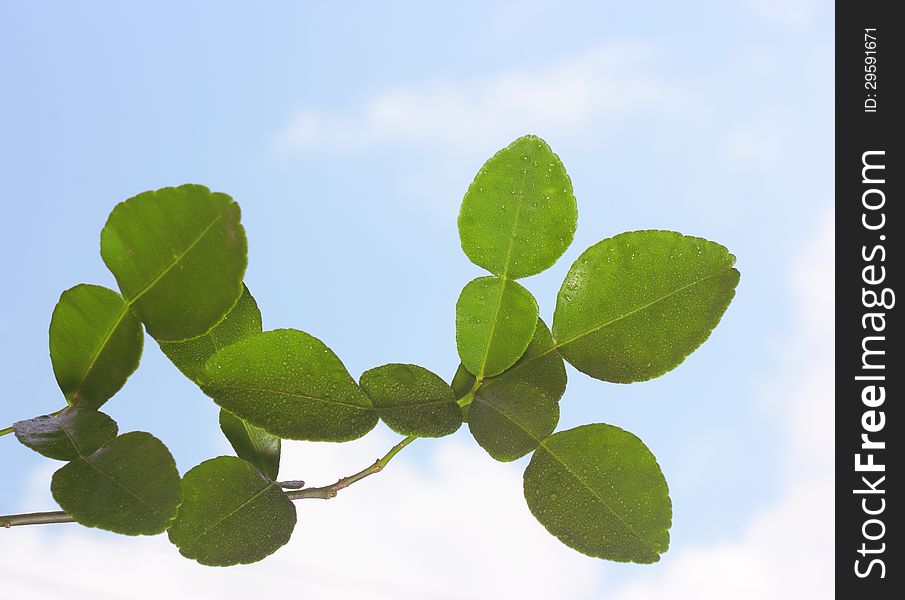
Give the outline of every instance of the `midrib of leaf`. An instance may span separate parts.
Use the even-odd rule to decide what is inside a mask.
[[[506,260],[505,258],[503,273],[499,276],[503,279],[508,278],[508,273],[512,249],[521,212],[521,208],[524,198],[528,179],[524,173],[521,179],[521,184],[516,205],[516,213],[510,233],[507,249]]]
[[[229,512],[218,519],[199,534],[186,545],[192,545],[216,528],[227,519],[241,510],[246,506],[255,500],[271,488],[276,486],[273,482],[268,482],[267,486],[256,492],[250,497],[237,506]]]
[[[84,384],[97,362],[101,354],[133,304],[145,294],[184,258],[222,217],[224,213],[222,211],[211,223],[207,225],[182,253],[178,254],[166,267],[134,296],[130,299],[125,299],[125,304],[114,322],[105,335],[92,357],[76,388],[72,393],[73,400],[66,398],[70,406],[79,395]]]
[[[335,400],[306,395],[301,393],[281,390],[231,385],[209,385],[208,388],[220,388],[228,390],[247,391],[254,392],[267,393],[303,399],[314,400],[328,404],[333,404],[355,408],[361,410],[373,410],[373,407],[363,406]]]
[[[602,324],[595,326],[588,330],[564,341],[555,343],[545,350],[535,355],[512,367],[507,373],[525,366],[549,354],[590,334],[600,330],[667,299],[689,288],[720,275],[730,269],[725,269],[689,283],[668,293],[663,296],[640,307],[623,314]],[[494,378],[487,382],[484,387],[490,387],[498,378]]]
[[[75,450],[77,455],[80,457],[83,457],[80,448],[71,434],[59,419],[60,418],[55,417],[55,419],[60,428],[64,433],[67,438]]]
[[[724,273],[725,269],[712,274],[684,285],[646,304],[627,312],[601,324],[593,327],[586,331],[561,342],[554,343],[554,348],[562,347],[588,335],[596,332],[661,302],[694,286],[704,282]]]
[[[478,381],[483,380],[486,364],[489,357],[491,345],[493,342],[493,338],[505,290],[507,280],[505,275],[500,277],[500,291],[498,295],[497,302],[494,311],[494,315],[491,324],[486,346],[481,364],[480,372],[475,376]]]
[[[542,441],[538,444],[547,452],[577,481],[613,515],[630,533],[643,542],[648,544],[652,543],[634,529],[629,523],[624,520],[622,516],[613,509],[605,499],[601,496],[563,460],[548,446]]]
[[[87,465],[122,489],[145,506],[155,514],[160,514],[158,509],[152,506],[139,495],[127,487],[115,478],[98,467],[88,460],[88,457],[79,456],[83,463]]]
[[[81,458],[85,458],[82,452],[80,447],[71,433],[66,427],[63,421],[58,417],[54,417],[61,430],[62,430],[76,451],[77,455]]]
[[[481,363],[480,373],[476,374],[477,381],[483,380],[484,373],[492,342],[507,282],[509,281],[508,274],[511,257],[512,249],[521,212],[521,207],[524,199],[527,182],[527,177],[522,177],[521,185],[517,199],[515,216],[511,230],[507,246],[507,251],[503,270],[499,277],[501,281],[500,290],[498,297],[483,359]]]
[[[177,254],[167,266],[156,276],[148,283],[140,289],[138,293],[126,301],[128,306],[132,305],[146,293],[174,268],[205,236],[210,230],[223,216],[225,211],[221,211],[198,235],[181,253]]]
[[[67,397],[67,403],[73,405],[78,398],[85,383],[96,364],[101,354],[125,317],[129,310],[129,303],[125,303],[117,317],[106,333],[95,351],[76,388],[71,394],[72,398]]]

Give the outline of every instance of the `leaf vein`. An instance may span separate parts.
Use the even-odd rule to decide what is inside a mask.
[[[140,496],[111,475],[107,473],[88,460],[89,457],[80,457],[83,462],[97,472],[115,484],[141,503],[154,513],[160,515],[160,511],[156,508],[152,506]]]
[[[570,344],[579,339],[586,336],[599,331],[609,326],[670,298],[688,289],[724,273],[727,270],[722,270],[686,284],[656,299],[629,311],[601,324],[595,326],[579,334],[561,342],[554,343],[553,349]]]
[[[629,532],[640,540],[646,543],[652,543],[638,532],[618,513],[613,509],[605,499],[601,496],[563,460],[548,446],[541,440],[540,445],[546,451],[574,478],[616,518]]]
[[[129,310],[129,303],[123,305],[119,314],[107,332],[95,351],[76,387],[71,394],[71,400],[67,398],[71,405],[78,399],[83,386],[110,340],[122,322]]]
[[[265,487],[258,491],[226,514],[222,516],[182,547],[186,547],[196,543],[203,537],[219,526],[227,519],[235,514],[269,490],[270,488],[275,486],[274,482],[269,482]]]
[[[174,268],[207,234],[220,219],[224,216],[225,210],[219,213],[198,235],[184,250],[174,257],[172,261],[156,276],[149,282],[130,299],[126,300],[129,307],[136,302]]]

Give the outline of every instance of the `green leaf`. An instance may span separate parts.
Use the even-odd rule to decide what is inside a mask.
[[[554,434],[542,442],[535,452],[524,474],[524,493],[531,512],[546,529],[568,546],[590,556],[622,562],[653,563],[668,549],[672,510],[666,481],[654,456],[638,437],[617,427],[603,424],[590,424]]]
[[[497,377],[484,381],[477,391],[469,408],[468,419],[469,428],[476,441],[495,459],[501,461],[510,461],[518,459],[535,449],[540,441],[552,433],[559,419],[559,400],[566,390],[566,373],[563,361],[554,348],[551,334],[545,323],[538,319],[535,335],[524,355],[514,366]]]
[[[143,345],[143,334],[141,324],[131,313],[122,297],[111,289],[95,285],[81,284],[63,292],[53,312],[49,333],[50,354],[56,379],[69,404],[98,409],[120,389],[139,364]]]
[[[552,330],[560,354],[578,369],[598,379],[620,383],[648,380],[661,375],[674,368],[707,339],[732,300],[740,274],[732,267],[736,258],[719,244],[669,231],[639,231],[621,234],[597,243],[584,252],[572,266],[559,292]]]
[[[479,277],[465,286],[456,304],[456,338],[459,355],[466,368],[480,378],[496,375],[513,365],[522,355],[533,337],[538,317],[538,306],[530,292],[516,282],[495,277]]]
[[[376,425],[377,415],[368,397],[351,377],[337,356],[317,338],[299,330],[283,329],[253,335],[218,351],[207,363],[201,388],[221,407],[281,438],[321,441],[345,441],[361,437]]]
[[[92,409],[77,407],[68,407],[58,414],[41,416],[13,423],[13,429],[18,440],[24,445],[49,458],[68,461],[93,453],[117,435],[118,429],[116,422],[105,414]]]
[[[573,240],[577,222],[577,208],[570,180],[560,160],[542,139],[529,135],[518,139],[487,161],[478,173],[463,199],[458,224],[463,251],[473,263],[501,277],[515,279],[536,274],[552,266]]]
[[[454,376],[451,384],[457,403],[467,396],[472,391],[476,378],[460,363]],[[471,402],[470,399],[460,404],[460,409],[463,422],[467,422]]]
[[[58,504],[80,524],[129,535],[151,535],[163,532],[175,517],[181,498],[180,478],[174,460],[166,446],[155,437],[145,432],[130,432],[117,437],[91,454],[77,458],[55,472],[51,484],[51,491]]]
[[[219,419],[221,429],[239,457],[247,461],[256,467],[267,477],[272,480],[276,480],[278,476],[281,451],[281,439],[255,426],[221,408]]]
[[[227,314],[240,297],[247,256],[245,232],[240,223],[240,207],[228,196],[199,185],[184,185],[140,194],[116,206],[110,215],[101,235],[101,256],[116,279],[124,297],[154,338],[167,341],[192,338],[208,332]]]
[[[256,562],[271,554],[289,541],[297,520],[295,506],[278,486],[264,476],[249,463],[239,458],[222,456],[204,462],[188,471],[183,478],[184,499],[175,521],[168,531],[169,538],[183,556],[208,566],[226,566]]]
[[[223,320],[207,333],[188,340],[172,342],[159,342],[160,348],[181,372],[196,383],[200,381],[207,360],[220,349],[251,335],[262,332],[262,320],[260,311],[255,300],[245,286],[239,300]]]
[[[422,437],[441,437],[454,433],[462,423],[461,411],[455,400],[451,387],[437,375],[420,366],[404,364],[388,364],[368,370],[360,377],[360,385],[370,397],[381,419],[394,431],[400,434]]]

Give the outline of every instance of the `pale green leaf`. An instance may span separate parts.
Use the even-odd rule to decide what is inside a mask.
[[[669,231],[639,231],[621,234],[597,243],[582,254],[572,266],[559,292],[552,330],[560,354],[575,367],[595,378],[618,383],[626,383],[654,378],[674,368],[707,339],[732,300],[740,274],[732,267],[736,258],[719,244]]]
[[[536,274],[552,266],[573,240],[577,222],[577,209],[571,182],[560,160],[542,139],[529,135],[518,139],[487,161],[478,173],[464,197],[458,220],[462,249],[472,262],[501,277],[515,279]]]
[[[238,456],[252,464],[271,480],[276,480],[278,476],[281,451],[281,439],[255,426],[221,408],[219,419],[220,427]]]
[[[173,458],[162,442],[146,432],[129,432],[113,439],[92,454],[78,457],[55,472],[51,484],[51,491],[58,504],[80,524],[129,535],[151,535],[163,532],[175,517],[181,498],[181,489],[179,475]]]
[[[49,332],[50,353],[55,377],[69,404],[98,409],[120,389],[139,364],[143,345],[143,334],[141,324],[131,313],[122,297],[111,289],[95,285],[81,284],[63,292],[53,312]]]
[[[240,207],[228,196],[199,185],[185,185],[142,193],[117,205],[110,215],[101,235],[101,256],[115,277],[126,300],[152,336],[159,340],[183,340],[204,334],[212,328],[228,313],[242,293],[242,281],[247,261],[246,233],[240,224]]]
[[[184,499],[175,521],[168,531],[169,540],[177,546],[181,554],[204,565],[221,566],[252,563],[267,557],[289,541],[297,520],[295,507],[284,492],[249,463],[239,458],[224,456],[206,461],[188,471],[183,478]]]
[[[533,337],[538,317],[538,306],[531,293],[515,281],[493,277],[479,277],[465,286],[456,304],[456,341],[461,361],[470,372],[481,378],[499,374],[514,364],[522,355]]]
[[[46,415],[13,423],[13,429],[18,440],[24,445],[47,457],[59,460],[68,461],[93,453],[117,435],[118,429],[116,422],[105,414],[92,409],[73,406],[62,410],[59,414]]]
[[[366,371],[360,378],[360,385],[370,397],[381,419],[394,431],[403,435],[414,435],[420,437],[440,437],[454,433],[462,423],[461,411],[455,400],[451,387],[438,376],[425,368],[416,365],[402,364],[388,364]]]
[[[368,397],[351,377],[337,356],[319,340],[301,330],[282,329],[253,335],[220,350],[208,361],[201,388],[223,408],[281,438],[323,441],[344,441],[361,437],[376,425],[377,415]]]
[[[208,332],[197,337],[182,341],[170,342],[159,342],[159,346],[164,353],[182,373],[195,382],[199,382],[208,359],[220,349],[246,337],[262,331],[262,319],[260,311],[255,300],[246,287],[244,287],[242,296],[224,319]]]
[[[621,562],[654,563],[668,549],[672,510],[666,481],[654,456],[638,437],[617,427],[603,424],[590,424],[554,434],[543,441],[536,450],[524,475],[524,492],[531,512],[546,529],[568,546],[590,556]]]
[[[530,452],[554,430],[559,418],[559,401],[566,389],[566,373],[563,361],[554,348],[551,334],[545,323],[538,319],[534,338],[522,358],[511,368],[496,377],[484,381],[475,394],[468,413],[469,428],[476,441],[496,460],[511,461],[519,458]]]

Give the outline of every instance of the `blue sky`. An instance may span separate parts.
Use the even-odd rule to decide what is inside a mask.
[[[671,570],[694,551],[746,540],[752,525],[787,498],[799,467],[787,428],[798,378],[789,374],[811,360],[794,353],[826,333],[828,322],[808,320],[817,310],[800,307],[815,287],[802,285],[833,260],[822,249],[833,205],[833,5],[815,0],[754,0],[729,3],[460,2],[454,7],[412,2],[268,3],[252,8],[237,2],[80,3],[0,1],[0,174],[5,232],[0,241],[6,264],[0,314],[0,359],[5,367],[0,426],[61,407],[47,352],[46,326],[61,291],[80,282],[115,285],[98,255],[99,231],[114,204],[145,190],[194,181],[231,195],[241,204],[250,247],[247,282],[263,311],[265,327],[297,327],[323,339],[354,374],[386,362],[417,362],[447,377],[455,371],[454,303],[462,286],[481,272],[460,251],[454,220],[462,194],[484,160],[520,134],[537,133],[560,155],[572,178],[580,210],[576,241],[553,269],[525,281],[549,321],[558,287],[570,264],[589,244],[627,229],[665,228],[713,239],[736,253],[742,278],[736,299],[710,340],[677,370],[652,382],[623,386],[594,381],[570,368],[560,429],[592,421],[613,423],[640,435],[656,454],[670,483],[675,508],[672,551],[655,567],[616,565],[558,554],[564,579],[575,564],[593,581],[581,593],[611,592],[644,599],[646,580],[669,581]],[[149,338],[140,369],[106,408],[124,430],[149,430],[169,444],[182,471],[224,450],[213,405],[174,369]],[[0,513],[53,508],[49,496],[30,492],[48,472],[41,458],[6,437],[0,440]],[[442,453],[461,451],[464,460],[491,461],[472,451],[467,430],[449,439],[412,446],[398,468],[412,470],[411,485],[430,485]],[[16,533],[0,535],[0,554],[18,534],[51,545],[74,533]],[[377,477],[357,491],[363,498],[383,484]],[[121,543],[91,531],[92,544]],[[503,467],[516,479],[525,462]],[[491,553],[496,536],[477,541]],[[285,477],[309,478],[308,473],[282,471]],[[43,597],[38,586],[17,591]],[[483,597],[463,588],[461,597]],[[405,540],[406,522],[395,529]]]

